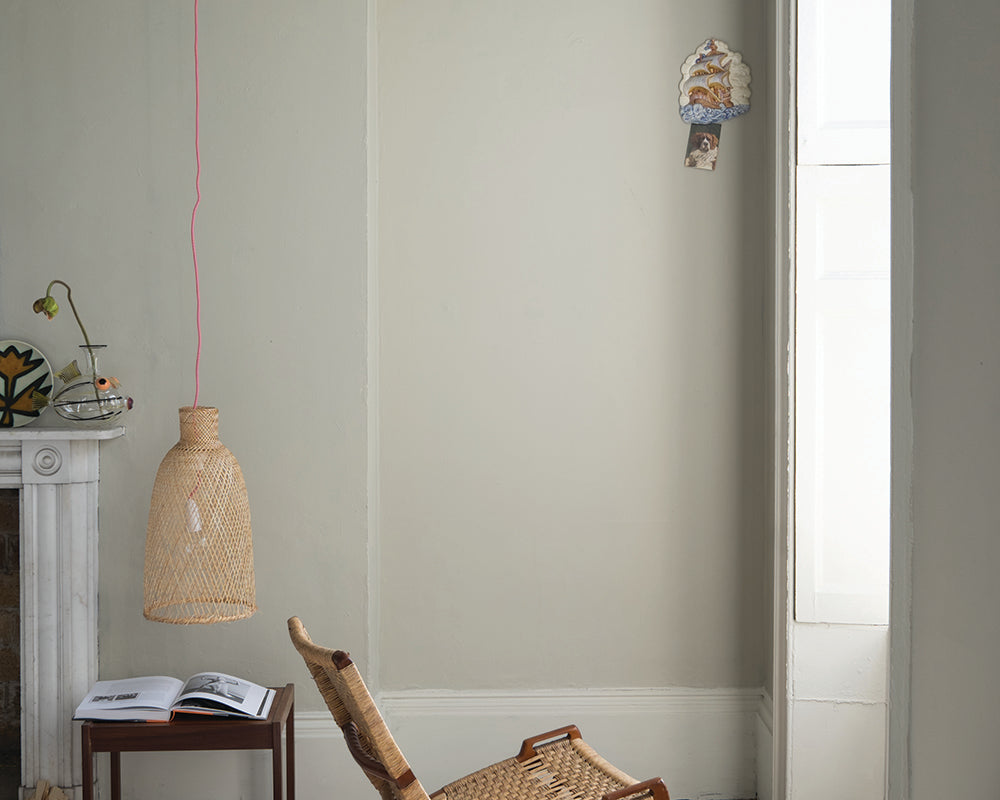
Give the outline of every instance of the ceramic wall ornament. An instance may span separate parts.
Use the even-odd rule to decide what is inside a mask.
[[[714,171],[718,155],[722,124],[748,112],[750,107],[750,69],[743,61],[740,53],[731,50],[727,44],[717,39],[709,38],[685,60],[681,68],[679,104],[681,119],[691,126],[685,158],[685,166]]]

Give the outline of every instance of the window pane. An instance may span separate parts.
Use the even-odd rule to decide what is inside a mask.
[[[799,3],[798,102],[798,164],[888,164],[890,160],[890,72],[891,0],[809,0]]]
[[[888,620],[889,533],[890,352],[889,167],[800,166],[797,179],[796,374],[796,618],[801,621],[885,624]]]

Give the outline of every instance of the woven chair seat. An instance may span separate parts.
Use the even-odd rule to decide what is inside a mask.
[[[486,767],[447,785],[431,796],[435,800],[599,800],[607,795],[640,785],[638,781],[617,769],[598,755],[581,737],[575,725],[542,735],[547,739],[556,736],[565,737],[539,746],[526,754],[522,745],[522,754]],[[651,795],[651,790],[638,790],[633,793],[640,800]]]
[[[392,737],[357,669],[346,652],[324,648],[313,643],[300,620],[293,616],[288,622],[292,642],[304,660],[338,726],[342,729],[349,751],[384,800],[588,800],[669,800],[669,794],[660,777],[640,783],[604,759],[585,742],[575,725],[531,737],[523,741],[518,755],[481,769],[455,781],[428,795],[416,778]]]

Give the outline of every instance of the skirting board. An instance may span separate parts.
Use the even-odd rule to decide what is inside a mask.
[[[769,800],[771,702],[761,689],[613,688],[596,690],[474,691],[413,690],[383,692],[378,700],[393,735],[425,789],[431,791],[478,768],[515,754],[524,738],[569,724],[577,724],[587,742],[616,766],[640,780],[658,775],[664,778],[673,800],[759,798]],[[338,765],[345,749],[328,713],[322,712],[297,712],[296,733],[301,788],[320,788],[345,777],[323,777],[324,764],[309,763],[321,739],[333,739]]]

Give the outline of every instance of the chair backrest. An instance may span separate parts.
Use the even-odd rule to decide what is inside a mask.
[[[390,733],[358,670],[346,652],[326,648],[313,643],[299,617],[293,617],[288,620],[289,633],[294,646],[303,658],[321,694],[336,722],[343,732],[349,750],[356,761],[385,800],[428,800],[428,795],[417,780]]]

